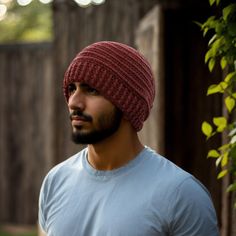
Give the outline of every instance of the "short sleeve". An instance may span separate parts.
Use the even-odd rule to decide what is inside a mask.
[[[168,213],[170,221],[170,229],[171,235],[176,236],[219,236],[216,214],[209,194],[205,187],[198,181],[194,177],[189,177],[182,182],[177,188],[175,192],[172,196],[172,200],[169,206]]]

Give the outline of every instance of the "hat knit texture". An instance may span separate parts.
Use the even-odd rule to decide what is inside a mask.
[[[111,102],[123,112],[125,119],[127,119],[135,129],[137,131],[141,130],[143,123],[149,115],[153,102],[155,94],[153,74],[150,65],[147,61],[136,49],[121,43],[109,41],[102,41],[90,45],[82,50],[73,60],[69,66],[64,77],[63,88],[67,103],[69,98],[68,89],[68,84],[75,82],[80,82],[88,84],[91,87],[95,89],[103,96]]]

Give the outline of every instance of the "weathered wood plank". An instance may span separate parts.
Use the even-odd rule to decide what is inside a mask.
[[[149,61],[151,65],[154,74],[156,95],[154,101],[153,107],[151,113],[139,135],[142,141],[154,149],[160,154],[164,155],[165,151],[165,143],[164,145],[165,137],[165,128],[164,91],[165,90],[164,83],[164,68],[163,63],[164,59],[163,42],[163,11],[162,7],[157,5],[142,19],[139,25],[136,36],[136,43],[138,48]]]
[[[44,175],[52,165],[53,151],[51,147],[52,143],[52,104],[53,100],[52,93],[53,92],[52,75],[51,45],[45,44],[37,45],[19,45],[11,46],[9,45],[1,46],[0,51],[0,92],[1,96],[0,111],[0,141],[0,165],[0,173],[1,177],[0,186],[0,205],[1,209],[0,213],[1,221],[16,223],[35,223],[37,216],[37,207],[39,188]]]

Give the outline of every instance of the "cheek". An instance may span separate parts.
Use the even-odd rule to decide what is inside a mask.
[[[91,102],[87,103],[87,110],[92,114],[96,116],[96,115],[100,114],[109,113],[113,111],[114,111],[115,107],[112,103],[105,99],[106,98],[101,97],[101,98],[96,99],[96,102],[95,99],[90,101]]]
[[[105,106],[100,104],[96,105],[98,106],[94,106],[90,113],[93,118],[94,125],[97,126],[97,125],[100,126],[102,125],[103,126],[105,125],[106,126],[108,122],[110,124],[114,115],[115,111],[115,107],[111,104],[106,104]]]

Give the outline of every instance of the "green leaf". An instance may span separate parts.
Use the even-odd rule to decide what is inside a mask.
[[[216,0],[216,5],[218,6],[221,0]]]
[[[231,138],[230,143],[232,144],[236,143],[236,135],[235,135]]]
[[[223,9],[223,18],[226,22],[228,17],[232,12],[233,14],[234,9],[235,11],[236,4],[231,4],[229,5]]]
[[[216,164],[216,167],[218,167],[221,162],[221,161],[223,157],[224,156],[219,156],[221,157],[218,157],[215,164]]]
[[[207,157],[207,158],[211,157],[212,158],[218,158],[220,155],[220,153],[216,150],[213,149],[209,151]]]
[[[209,95],[222,92],[222,90],[221,86],[217,84],[214,84],[210,86],[209,87],[207,91],[207,95]]]
[[[209,29],[209,27],[203,27],[204,30],[203,33],[204,38],[207,33]]]
[[[226,126],[227,125],[227,121],[225,117],[221,116],[223,117],[215,117],[213,118],[213,122],[217,127],[220,126]]]
[[[225,29],[225,25],[222,24],[222,22],[218,22],[218,24],[216,24],[215,31],[217,35],[221,35],[224,34]]]
[[[222,132],[226,127],[227,125],[227,121],[225,117],[214,117],[213,119],[213,123],[217,126],[217,130],[218,132]]]
[[[228,170],[223,170],[218,174],[217,179],[223,178],[228,172]]]
[[[222,57],[220,63],[222,70],[226,67],[227,63],[227,61],[225,57]]]
[[[214,53],[213,55],[213,50],[211,49],[209,49],[205,55],[205,63],[207,63],[210,58],[213,57]]]
[[[210,137],[212,133],[212,129],[213,131],[212,127],[208,122],[204,121],[202,124],[202,127],[201,128],[203,133],[208,137]]]
[[[236,134],[236,128],[234,128],[229,132],[229,136],[232,136]]]
[[[220,50],[225,41],[224,37],[221,37],[217,39],[212,43],[211,47],[212,45],[212,48],[213,56],[217,56],[217,54]]]
[[[210,85],[207,91],[207,95],[210,95],[216,93],[223,93],[226,88],[228,87],[228,83],[227,83],[224,81],[223,81],[218,84],[214,84]]]
[[[229,186],[227,189],[227,193],[228,192],[236,191],[236,183],[234,183],[230,185]]]
[[[226,107],[229,112],[230,114],[232,110],[235,106],[235,99],[234,99],[229,96],[225,98],[225,103]]]
[[[208,63],[208,67],[210,72],[212,72],[214,68],[215,64],[215,62],[216,62],[214,58],[211,58]]]
[[[236,71],[229,73],[225,78],[224,80],[227,84],[228,83],[232,80],[235,75],[236,77]]]
[[[225,152],[222,158],[221,162],[221,166],[222,168],[228,164],[228,154],[230,153],[226,152]]]
[[[214,28],[214,26],[217,20],[215,20],[216,18],[216,16],[212,16],[208,18],[204,24],[203,22],[203,28]]]
[[[210,45],[216,40],[217,36],[216,34],[214,35],[213,36],[209,41],[208,45]]]
[[[203,28],[203,24],[197,21],[192,21],[201,28]]]
[[[219,83],[219,85],[221,88],[222,89],[221,92],[225,92],[223,91],[228,87],[228,83],[227,83],[223,81]]]
[[[225,144],[219,147],[218,150],[223,151],[229,148],[230,144],[228,143],[226,144]]]
[[[209,0],[210,7],[211,6],[214,4],[215,0]]]

